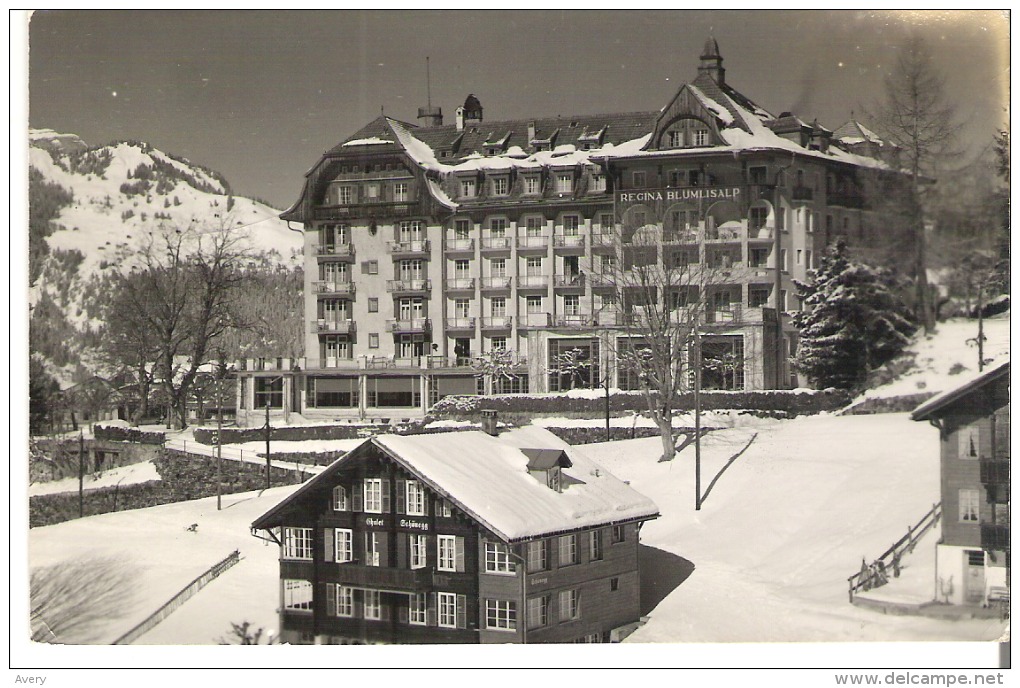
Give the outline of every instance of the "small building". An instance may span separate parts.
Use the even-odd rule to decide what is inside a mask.
[[[380,435],[366,441],[330,466],[252,524],[253,535],[261,531],[280,546],[280,639],[288,643],[352,644],[611,642],[640,619],[638,539],[641,524],[659,515],[655,504],[584,456],[571,450],[513,446],[514,438],[499,438],[477,431],[410,436]]]
[[[937,546],[935,599],[959,605],[985,605],[1008,597],[1010,574],[1010,529],[1009,362],[1006,361],[927,401],[912,413],[912,420],[926,420],[939,429],[941,444],[941,462],[942,536]]]

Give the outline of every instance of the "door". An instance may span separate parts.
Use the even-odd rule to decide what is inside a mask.
[[[964,601],[968,604],[980,604],[984,603],[985,589],[984,551],[966,550],[963,555],[965,559],[964,588]]]

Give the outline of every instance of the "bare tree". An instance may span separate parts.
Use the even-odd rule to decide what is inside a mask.
[[[911,193],[902,200],[916,243],[914,257],[915,289],[915,308],[917,319],[929,332],[934,326],[934,317],[927,276],[928,259],[925,232],[925,213],[924,194],[929,180],[934,178],[939,163],[950,150],[960,126],[955,120],[955,108],[947,100],[944,88],[944,79],[934,66],[931,53],[922,39],[914,36],[902,46],[892,73],[886,78],[884,100],[875,111],[876,123],[882,134],[902,150],[903,162],[911,180]]]
[[[475,372],[475,377],[483,379],[490,388],[493,394],[498,394],[502,392],[504,387],[515,379],[519,366],[519,362],[515,353],[512,349],[498,349],[483,353],[473,359],[472,366]]]
[[[226,638],[220,638],[218,644],[223,645],[260,645],[265,631],[262,627],[255,629],[250,621],[245,621],[240,624],[231,622],[231,630]],[[271,631],[266,636],[266,644],[270,645],[276,644],[276,640]]]
[[[30,611],[31,639],[36,642],[51,643],[85,643],[95,639],[101,629],[99,624],[121,617],[131,609],[135,593],[132,584],[136,573],[117,560],[104,558],[67,561],[51,566],[35,568],[30,575]]]
[[[103,313],[104,326],[102,331],[100,356],[105,364],[116,373],[122,373],[132,382],[134,389],[134,407],[129,420],[135,426],[148,415],[149,401],[155,377],[155,363],[158,353],[157,340],[152,335],[144,310],[138,304],[151,301],[144,291],[152,285],[140,272],[115,275],[112,292],[112,299],[104,304]],[[135,286],[124,283],[131,280],[139,281]]]

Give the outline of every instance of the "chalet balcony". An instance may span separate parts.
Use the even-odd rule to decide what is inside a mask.
[[[394,333],[425,333],[431,331],[431,322],[429,318],[418,317],[420,318],[392,319],[387,321],[387,331]]]
[[[481,289],[484,291],[509,291],[511,286],[511,277],[505,276],[497,276],[495,277],[485,277],[481,278]]]
[[[814,197],[814,189],[802,186],[794,186],[791,193],[793,201],[812,201]]]
[[[980,459],[980,481],[985,485],[1000,483],[1009,485],[1010,477],[1010,465],[1008,460],[994,459]]]
[[[347,243],[342,243],[338,244],[325,244],[319,245],[316,249],[316,254],[318,258],[353,259],[355,255],[355,249],[353,244]]]
[[[547,313],[528,313],[519,317],[518,326],[521,329],[529,329],[549,327],[551,323],[551,314]]]
[[[465,331],[469,330],[473,331],[475,327],[476,318],[472,317],[454,317],[445,319],[445,329],[448,331],[454,330]]]
[[[550,279],[548,275],[522,275],[518,277],[518,289],[544,289],[548,287]]]
[[[474,253],[474,239],[468,238],[466,239],[449,239],[444,242],[444,250],[448,253]]]
[[[431,589],[433,575],[431,569],[425,568],[416,569],[368,566],[350,563],[337,564],[335,569],[331,566],[327,567],[326,574],[329,579],[352,587],[393,592],[423,592]],[[331,568],[336,572],[336,579],[332,574]]]
[[[558,234],[553,237],[554,250],[565,250],[583,251],[585,247],[585,236],[580,234],[576,235],[570,235]]]
[[[482,318],[482,329],[487,331],[498,330],[510,330],[512,326],[512,317],[508,316],[488,316]]]
[[[389,251],[393,256],[404,255],[412,256],[419,255],[417,256],[428,254],[430,250],[430,242],[427,240],[410,240],[408,241],[400,241],[388,242]]]
[[[589,328],[596,324],[596,319],[590,314],[573,313],[575,314],[563,314],[556,317],[556,326],[564,328]]]
[[[350,281],[333,281],[321,280],[312,282],[312,291],[317,294],[322,295],[338,295],[353,296],[355,289],[354,283]]]
[[[981,548],[986,551],[999,550],[1010,550],[1010,530],[1009,525],[1004,524],[980,523]]]
[[[586,282],[584,273],[578,273],[576,274],[558,274],[553,276],[554,287],[558,289],[576,289],[583,290]]]
[[[389,219],[406,217],[419,213],[419,207],[418,203],[398,202],[375,202],[369,203],[314,207],[313,211],[314,219],[322,221],[337,220],[346,220],[353,218],[371,219],[384,221]]]
[[[508,251],[511,249],[512,241],[511,237],[485,237],[481,239],[481,249],[483,252]]]
[[[356,324],[354,320],[350,319],[339,319],[335,320],[323,319],[319,319],[311,323],[311,333],[348,334],[353,334],[356,330]]]
[[[397,279],[397,280],[387,280],[387,291],[393,293],[422,293],[431,291],[431,279]]]
[[[445,287],[446,291],[474,291],[475,285],[475,278],[450,278],[445,281]]]
[[[538,252],[545,252],[549,245],[549,236],[521,236],[517,238],[517,246],[518,252],[527,252],[531,251]]]

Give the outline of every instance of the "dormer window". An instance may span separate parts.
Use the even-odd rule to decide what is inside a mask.
[[[592,173],[591,182],[591,192],[606,192],[606,176],[600,172],[602,171],[596,171]]]
[[[693,132],[693,137],[692,146],[699,147],[708,145],[708,133],[707,129],[701,128],[696,128]]]
[[[524,176],[524,193],[528,195],[540,194],[540,177],[537,175]]]
[[[573,189],[573,174],[569,172],[561,173],[556,174],[556,191],[559,193],[571,193]]]
[[[497,177],[492,180],[492,193],[496,196],[504,196],[509,194],[509,181],[508,177]]]
[[[476,196],[476,181],[472,179],[462,179],[460,182],[460,198],[472,198]]]
[[[561,468],[570,468],[572,463],[563,450],[553,449],[522,449],[522,451],[529,459],[527,467],[529,474],[545,484],[548,488],[558,492],[562,492],[564,482]]]
[[[683,131],[674,130],[667,132],[667,143],[669,148],[679,148],[683,146]]]

